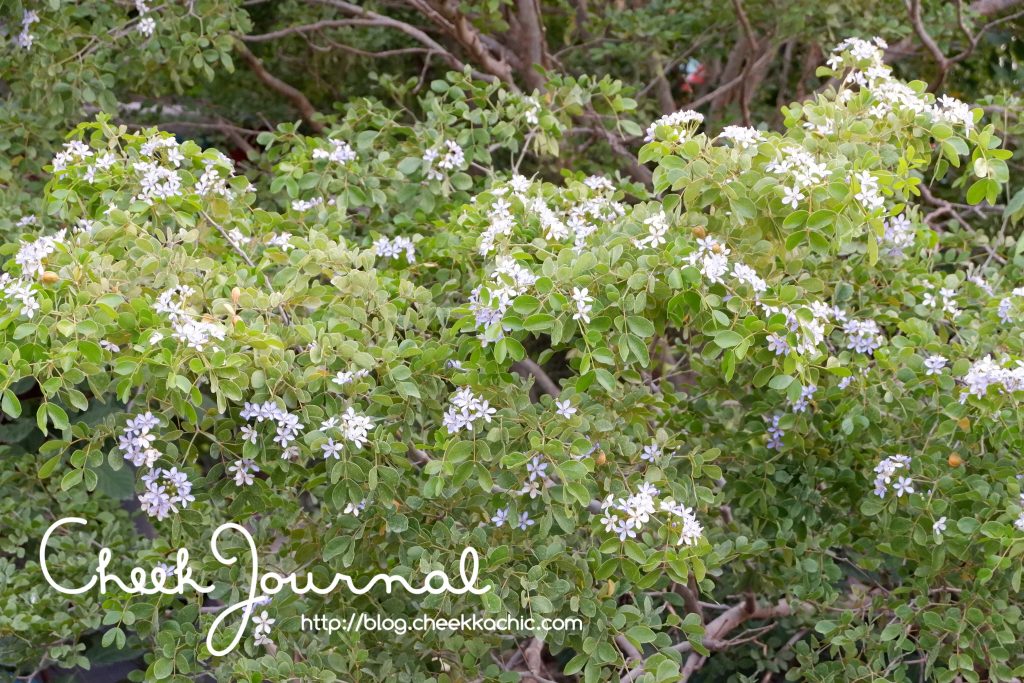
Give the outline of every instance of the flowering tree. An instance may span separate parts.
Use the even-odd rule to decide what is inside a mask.
[[[995,205],[1007,186],[1011,154],[978,109],[893,76],[880,41],[849,39],[836,48],[818,74],[829,79],[820,93],[784,108],[782,132],[729,125],[709,135],[696,111],[673,112],[651,123],[630,174],[524,173],[528,157],[556,165],[563,137],[584,120],[643,135],[620,83],[553,74],[532,95],[466,67],[424,87],[395,86],[417,115],[364,98],[331,115],[303,112],[312,137],[290,123],[259,135],[265,174],[241,175],[227,155],[154,129],[134,131],[103,114],[78,126],[48,164],[41,210],[20,226],[33,232],[2,247],[9,259],[0,280],[4,464],[0,469],[5,531],[1,548],[0,663],[20,674],[114,657],[143,657],[134,679],[303,680],[723,680],[732,675],[821,680],[1012,680],[1024,673],[1017,641],[1024,532],[1019,463],[1024,368],[1022,243],[1010,235],[1021,200],[1010,200],[997,235],[975,231],[928,188],[944,179],[973,206]],[[452,567],[465,547],[478,548],[485,595],[262,595],[240,648],[214,657],[205,639],[219,613],[243,597],[244,572],[202,552],[222,522],[243,524],[275,571],[369,576],[383,569],[411,576]],[[95,569],[95,545],[115,548],[115,572],[141,562],[174,573],[177,547],[190,548],[193,568],[218,588],[208,595],[57,594],[44,583],[35,552],[52,519],[71,514],[94,522],[50,538],[50,564],[66,585],[83,585]],[[418,614],[582,618],[581,628],[518,632],[316,632],[300,626],[306,614],[358,612],[410,618]],[[143,2],[133,25],[148,37],[158,29]],[[18,40],[31,46],[36,19],[26,13]]]

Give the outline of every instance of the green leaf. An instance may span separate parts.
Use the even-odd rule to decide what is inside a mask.
[[[714,343],[721,348],[731,348],[740,344],[744,339],[744,337],[738,333],[732,330],[723,330],[716,333],[714,337]]]
[[[631,332],[641,337],[650,337],[654,335],[655,331],[655,326],[648,319],[638,316],[627,316],[626,321],[627,325]]]
[[[17,418],[21,416],[22,408],[20,401],[12,390],[4,390],[0,404],[2,407],[3,412],[13,418]]]

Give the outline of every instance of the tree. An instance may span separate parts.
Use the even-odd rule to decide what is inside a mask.
[[[884,60],[898,48],[878,39],[841,41],[800,101],[781,107],[779,131],[727,124],[726,110],[748,118],[771,104],[753,86],[787,17],[739,4],[693,9],[682,24],[707,11],[744,17],[733,67],[750,89],[708,95],[709,118],[691,108],[665,113],[644,129],[633,120],[654,106],[617,80],[580,75],[549,46],[572,15],[581,46],[659,8],[574,5],[570,15],[519,3],[478,10],[428,2],[371,10],[334,1],[245,9],[234,4],[138,5],[125,33],[122,8],[101,4],[21,17],[24,70],[10,83],[36,155],[31,172],[8,188],[11,214],[30,205],[15,197],[45,183],[0,275],[1,511],[10,524],[0,547],[0,663],[20,676],[119,656],[140,659],[132,679],[405,680],[773,680],[1011,680],[1024,672],[1017,642],[1024,519],[1019,467],[1024,366],[1022,244],[1013,234],[1023,200],[1008,190],[1014,153],[982,110],[897,77]],[[246,572],[208,552],[215,526],[242,524],[273,571],[368,577],[384,569],[414,578],[456,566],[464,547],[479,549],[484,596],[269,592],[251,612],[240,647],[215,657],[205,640],[216,618],[244,597]],[[177,117],[237,146],[239,157],[101,112],[76,127],[51,159],[41,153],[79,113],[91,78],[117,103],[132,86],[148,93],[233,64],[239,55],[266,108],[301,120],[256,128],[229,122],[226,109],[254,99],[243,86],[173,98]],[[68,586],[87,582],[97,545],[115,549],[111,570],[125,577],[133,564],[173,569],[182,546],[211,594],[58,596],[44,581],[36,552],[52,520],[72,514],[89,523],[57,530],[48,543],[50,569]],[[332,112],[330,84],[257,50],[260,43],[323,36],[331,53],[380,52],[364,59],[441,60],[444,76],[381,77]],[[1012,7],[960,8],[966,33],[926,31],[941,53],[931,86],[990,50],[978,39],[962,59],[949,41],[992,34]],[[449,632],[410,627],[418,615],[580,619],[563,627]],[[68,49],[81,72],[48,99],[23,84]],[[316,614],[389,618],[390,629],[307,630],[301,620]],[[139,34],[139,44],[120,54],[106,43]],[[912,4],[908,37],[931,15]],[[229,535],[219,547],[244,557],[242,538]],[[232,632],[214,629],[213,646],[225,649]],[[290,22],[252,34],[249,21]],[[66,41],[36,28],[57,21]],[[105,17],[86,38],[74,28]]]

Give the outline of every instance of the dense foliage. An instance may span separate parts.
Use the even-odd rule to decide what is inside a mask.
[[[758,4],[654,4],[412,3],[398,10],[324,2],[53,2],[9,14],[3,67],[3,273],[0,277],[0,576],[0,669],[27,680],[122,660],[136,668],[130,680],[617,680],[1012,681],[1024,676],[1020,645],[1024,498],[1019,456],[1024,448],[1024,241],[1018,238],[1024,196],[1010,180],[1017,167],[1014,41],[989,40],[1016,25],[1011,2],[920,7],[879,17],[852,4],[800,18]],[[278,594],[261,599],[239,648],[213,657],[204,640],[220,610],[246,597],[246,566],[224,566],[210,551],[211,534],[224,521],[250,531],[267,570],[365,578],[384,570],[412,578],[456,567],[464,547],[478,548],[485,595]],[[173,570],[181,546],[211,595],[58,594],[44,582],[37,552],[46,527],[66,515],[90,520],[50,538],[49,568],[67,586],[86,583],[102,545],[115,551],[111,570],[126,576],[132,565]],[[303,616],[389,615],[580,617],[583,628],[507,632],[366,630],[330,633],[302,628]],[[643,66],[727,16],[741,23],[732,55],[709,43],[698,67],[746,86],[650,95]],[[931,81],[903,80],[886,60],[917,38],[924,46],[911,60]],[[790,49],[815,62],[766,86],[772,61]],[[823,35],[861,28],[891,33],[892,42],[844,38],[822,53]],[[977,107],[940,91],[958,68]],[[295,40],[306,36],[323,61],[305,64]],[[289,47],[263,60],[251,50],[275,39]],[[230,535],[222,545],[242,554],[242,539]],[[178,125],[149,127],[170,110]],[[629,52],[642,36],[645,63]],[[401,75],[374,72],[379,58]]]

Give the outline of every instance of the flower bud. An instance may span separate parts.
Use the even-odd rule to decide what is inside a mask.
[[[239,302],[240,296],[240,290],[237,286],[233,287],[230,294],[233,305],[237,307]]]

